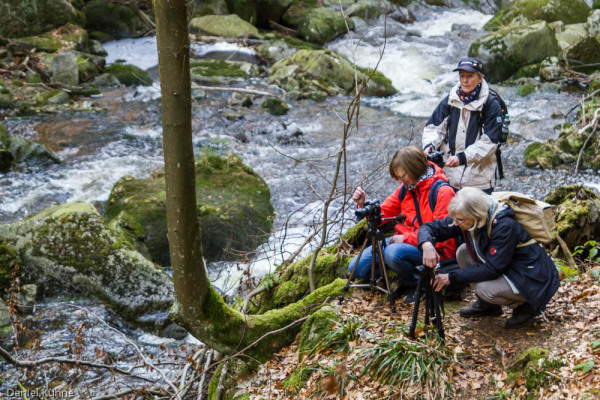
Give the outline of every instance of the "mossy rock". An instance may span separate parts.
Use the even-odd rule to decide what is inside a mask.
[[[275,97],[271,97],[265,101],[261,104],[261,108],[265,109],[272,115],[278,116],[287,114],[289,107],[284,101],[280,99]]]
[[[562,160],[560,156],[552,145],[553,144],[536,142],[529,145],[525,150],[524,158],[526,166],[531,168],[538,166],[544,169],[549,169],[561,164]]]
[[[86,29],[92,31],[100,31],[108,34],[116,39],[138,37],[150,29],[139,14],[138,9],[138,3],[136,0],[124,3],[105,1],[107,0],[91,0],[85,4]]]
[[[77,23],[79,18],[75,9],[68,0],[31,0],[27,1],[17,0],[3,0],[0,4],[0,36],[14,38],[40,34],[69,23]]]
[[[23,260],[21,272],[22,282],[36,284],[44,295],[80,295],[97,297],[127,320],[148,328],[160,329],[168,321],[167,314],[173,300],[173,287],[171,278],[160,268],[135,251],[131,244],[108,227],[93,205],[85,203],[68,203],[47,208],[29,219],[0,227],[0,240],[15,249]]]
[[[13,107],[14,107],[15,103],[12,95],[8,94],[0,94],[0,109],[9,109]]]
[[[57,155],[42,144],[19,137],[13,137],[7,134],[5,126],[0,125],[0,172],[6,172],[16,165],[40,165],[44,166],[61,162]]]
[[[188,11],[190,19],[197,17],[208,15],[225,15],[230,14],[228,6],[226,0],[193,0],[188,3]]]
[[[193,81],[216,84],[225,84],[229,83],[240,82],[249,77],[259,75],[260,69],[247,62],[210,59],[195,59],[190,61],[191,77]]]
[[[586,22],[591,9],[584,0],[515,0],[499,11],[495,15],[484,27],[487,30],[496,30],[506,26],[518,24],[526,24],[533,21],[542,20],[548,22],[561,21],[567,24]]]
[[[536,90],[536,86],[534,85],[525,84],[519,86],[518,91],[519,96],[525,97],[532,93],[534,93]]]
[[[562,26],[560,30],[557,29],[555,34],[560,48],[564,50],[570,47],[579,41],[579,40],[587,35],[587,27],[585,23],[579,23],[575,24],[570,24]]]
[[[556,377],[555,370],[565,365],[561,360],[548,360],[548,350],[535,346],[529,348],[517,357],[511,364],[507,370],[508,375],[505,382],[509,385],[516,384],[517,378],[522,378],[524,382],[519,384],[519,386],[524,386],[527,391],[526,399],[535,399],[541,387],[546,387],[560,382],[560,378]]]
[[[326,335],[330,333],[335,320],[339,318],[340,307],[325,306],[311,315],[303,325],[300,335],[298,351],[299,355],[299,361],[301,362],[305,355],[315,349],[318,344],[322,342]]]
[[[53,53],[60,50],[67,50],[88,51],[88,46],[89,36],[86,30],[74,24],[67,24],[52,31],[47,32],[34,36],[22,37],[15,40],[16,44],[27,49],[35,49],[42,52]]]
[[[205,35],[224,37],[247,37],[256,38],[260,37],[258,29],[253,25],[234,14],[228,15],[209,15],[193,18],[189,24],[189,29],[191,33],[199,33]]]
[[[388,14],[396,10],[396,9],[391,3],[386,0],[360,0],[355,3],[350,5],[344,12],[347,17],[357,17],[365,19],[371,19],[376,18],[384,14]]]
[[[514,79],[527,78],[535,78],[539,76],[540,74],[541,63],[538,63],[534,64],[521,67],[513,77]]]
[[[292,98],[312,98],[316,100],[323,99],[328,96],[344,93],[352,94],[355,88],[355,72],[360,83],[370,74],[370,70],[357,68],[346,58],[336,53],[326,50],[300,50],[292,55],[278,62],[271,67],[268,82],[272,84],[276,84],[288,92]],[[381,74],[376,73],[372,75],[371,80],[363,92],[367,96],[389,95],[396,92],[388,79]]]
[[[582,244],[592,239],[596,240],[600,235],[600,198],[591,190],[579,185],[563,186],[553,189],[550,194],[546,197],[545,201],[555,206],[555,220],[556,224],[555,231],[566,242],[568,247],[572,250],[577,246]]]
[[[11,335],[13,331],[12,328],[12,324],[10,320],[10,314],[8,309],[4,302],[0,302],[0,340],[4,339]]]
[[[141,85],[145,86],[149,86],[152,84],[152,80],[146,72],[135,66],[126,64],[119,63],[115,63],[110,65],[105,68],[106,72],[111,74],[115,76],[119,81],[121,83],[127,86],[137,86]]]
[[[232,259],[231,250],[251,251],[268,238],[272,226],[273,208],[270,202],[270,191],[265,182],[248,167],[244,165],[239,157],[233,155],[225,157],[214,155],[205,155],[196,159],[196,193],[198,214],[202,233],[203,254],[209,261],[224,258]],[[170,261],[167,237],[165,180],[163,170],[157,170],[147,179],[122,178],[114,187],[106,206],[106,217],[110,220],[119,217],[116,224],[121,232],[126,232],[134,245],[142,252],[150,255],[151,259],[161,265],[170,265]]]
[[[350,30],[354,29],[354,24],[352,20],[344,20],[344,16],[340,11],[330,8],[324,8],[323,7],[313,9],[307,14],[303,18],[298,25],[298,31],[301,38],[309,42],[320,44],[324,44],[331,41],[340,35]]]
[[[1,241],[0,242],[0,288],[4,289],[7,288],[11,285],[13,277],[12,276],[13,272],[18,272],[15,267],[19,266],[19,267],[23,264],[21,259],[18,253],[15,248]]]
[[[271,34],[267,34],[267,40],[257,47],[257,51],[261,56],[263,58],[272,64],[292,55],[299,50],[322,50],[322,46],[306,42],[300,39],[290,37]]]
[[[560,50],[553,30],[544,22],[539,22],[525,27],[506,28],[484,36],[472,43],[469,52],[470,56],[481,58],[486,66],[486,79],[493,83],[507,79],[518,71],[520,67],[538,63],[549,57],[558,55]]]
[[[584,36],[573,45],[563,51],[564,57],[570,60],[569,65],[570,68],[577,71],[587,73],[592,73],[598,69],[597,65],[600,63],[600,35],[596,36],[591,36]]]

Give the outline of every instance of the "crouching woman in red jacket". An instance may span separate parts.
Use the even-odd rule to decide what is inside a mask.
[[[407,218],[403,222],[395,225],[395,235],[386,239],[386,246],[383,252],[386,266],[398,274],[404,286],[399,290],[404,292],[409,291],[404,303],[411,303],[415,301],[417,280],[414,275],[414,267],[422,264],[423,253],[417,246],[417,234],[421,225],[437,218],[445,218],[448,214],[447,207],[454,195],[454,190],[447,182],[447,178],[442,170],[434,164],[428,161],[424,151],[414,146],[409,146],[396,152],[389,166],[389,171],[392,178],[401,184],[381,205],[381,210],[384,218],[396,217],[402,214]],[[355,272],[356,278],[365,279],[370,278],[370,271],[372,255],[371,246],[364,250]],[[442,259],[453,258],[455,254],[455,239],[450,239],[436,245]],[[353,199],[359,208],[363,207],[366,200],[366,194],[359,186],[353,194]],[[349,270],[352,271],[356,261],[357,256],[349,262]]]

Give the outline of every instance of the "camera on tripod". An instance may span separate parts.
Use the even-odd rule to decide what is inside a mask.
[[[428,155],[427,156],[428,161],[430,161],[437,165],[438,167],[443,168],[445,164],[444,159],[443,161],[444,152],[438,150],[432,149]]]
[[[355,210],[355,215],[360,221],[366,217],[379,217],[381,214],[381,206],[379,200],[375,200],[373,201],[365,201],[364,208],[359,209]]]

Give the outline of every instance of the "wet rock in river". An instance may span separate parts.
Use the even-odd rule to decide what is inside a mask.
[[[523,27],[506,28],[482,37],[473,43],[469,51],[470,55],[481,58],[485,65],[485,76],[488,81],[494,83],[507,79],[522,67],[540,62],[549,57],[558,55],[560,50],[553,30],[544,21]]]
[[[190,21],[189,26],[190,33],[198,33],[206,35],[226,37],[253,37],[255,38],[260,36],[258,29],[253,25],[234,14],[228,15],[208,15],[201,17],[194,18]]]
[[[528,0],[517,0],[510,3],[505,7],[496,13],[494,17],[485,25],[485,29],[490,30],[496,30],[508,26],[528,26],[531,22],[540,20],[548,22],[561,21],[567,24],[586,22],[591,9],[584,0],[544,0],[540,1]]]
[[[19,254],[22,259],[20,275],[23,283],[36,285],[44,295],[73,294],[96,297],[127,320],[142,325],[146,316],[162,312],[165,317],[160,321],[152,319],[154,330],[165,323],[167,312],[173,302],[173,287],[171,278],[159,267],[138,253],[125,238],[108,227],[93,205],[85,203],[69,203],[50,207],[28,219],[0,227],[0,240]]]
[[[125,2],[116,2],[101,0],[91,0],[85,4],[86,29],[90,30],[99,31],[106,33],[117,39],[126,38],[137,37],[146,32],[149,28],[140,15],[137,1]]]
[[[42,0],[33,0],[29,1],[15,0],[3,0],[0,4],[0,36],[13,38],[39,34],[70,22],[75,23],[79,20],[76,10],[68,0],[54,0],[50,1]]]
[[[202,235],[203,254],[209,261],[224,258],[231,259],[236,257],[237,251],[251,251],[266,240],[271,230],[273,215],[269,189],[262,179],[257,175],[236,156],[207,155],[196,159],[196,192],[198,213]],[[106,207],[106,217],[111,220],[110,225],[125,235],[132,244],[142,253],[147,255],[155,262],[161,265],[170,265],[170,261],[167,232],[164,171],[156,170],[149,178],[143,179],[124,177],[114,186]]]
[[[0,172],[5,172],[19,164],[30,165],[44,165],[56,163],[61,163],[60,159],[50,150],[42,144],[28,140],[24,138],[9,136],[4,125],[0,125]]]

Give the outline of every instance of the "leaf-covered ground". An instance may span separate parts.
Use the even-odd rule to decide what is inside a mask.
[[[569,399],[600,398],[600,281],[587,274],[579,280],[563,283],[548,306],[544,316],[539,316],[533,325],[525,328],[510,330],[503,326],[511,311],[505,308],[504,316],[473,319],[462,319],[457,310],[474,299],[470,289],[463,293],[462,300],[446,301],[444,325],[447,339],[446,347],[425,334],[430,330],[417,329],[418,341],[410,341],[403,332],[410,323],[412,308],[399,302],[396,313],[392,315],[386,298],[366,290],[353,289],[351,298],[338,308],[341,323],[331,325],[331,332],[350,326],[352,320],[359,336],[354,340],[331,340],[318,351],[304,356],[299,362],[298,340],[278,353],[255,374],[238,385],[236,397],[249,394],[251,399],[389,399],[399,398],[410,399],[445,398],[468,399],[506,399],[511,398]],[[409,376],[399,384],[386,385],[379,382],[382,378],[400,370],[396,365],[385,375],[386,367],[392,364],[397,353],[416,361],[412,384]],[[526,366],[515,362],[525,351],[534,346],[547,349],[547,354]],[[437,361],[435,373],[419,375],[419,367],[433,359]],[[372,362],[376,351],[382,351],[381,345],[395,345],[383,350],[379,363]],[[404,353],[398,352],[398,345],[404,346]],[[372,375],[378,368],[380,374]],[[516,373],[511,375],[511,366]]]

